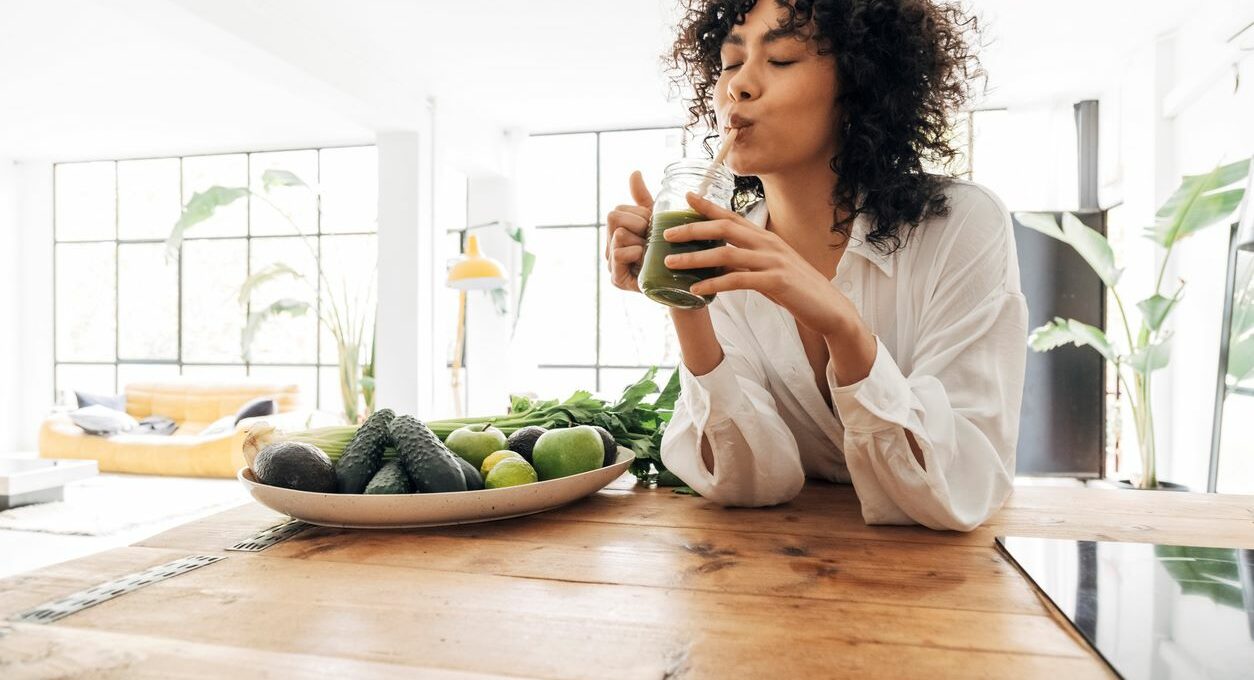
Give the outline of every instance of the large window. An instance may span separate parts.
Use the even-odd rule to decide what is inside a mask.
[[[649,129],[534,135],[524,145],[520,166],[522,224],[530,228],[529,247],[539,255],[518,329],[538,360],[543,380],[535,390],[542,395],[559,395],[582,387],[614,396],[650,366],[661,366],[659,380],[666,380],[680,357],[666,309],[638,294],[622,292],[610,283],[603,259],[606,214],[618,204],[632,203],[627,182],[632,170],[640,170],[653,193],[657,192],[665,165],[683,157],[706,157],[699,137],[688,136],[678,127]],[[973,167],[980,167],[978,181],[990,181],[1009,169],[1003,160],[972,139],[1002,119],[1003,110],[962,113],[955,121],[955,139],[965,153],[949,171],[970,179]],[[977,153],[988,162],[976,166]]]
[[[362,146],[128,160],[63,163],[54,166],[54,226],[55,382],[58,399],[66,399],[70,390],[104,393],[122,392],[128,383],[187,375],[221,380],[250,375],[299,384],[307,404],[340,410],[336,349],[329,333],[319,328],[316,313],[272,320],[257,334],[249,362],[242,359],[241,336],[250,312],[299,293],[295,282],[267,282],[242,303],[237,296],[248,275],[280,260],[316,282],[322,272],[328,282],[347,290],[362,289],[374,275],[376,256],[377,167],[375,147]],[[268,168],[291,171],[319,191],[294,188],[274,193],[274,205],[250,198],[237,201],[187,232],[180,251],[167,258],[165,240],[189,197],[214,185],[262,190],[262,176]],[[307,245],[278,210],[285,212],[310,239]],[[331,291],[320,285],[313,304],[322,305]]]
[[[524,147],[520,164],[520,208],[522,223],[529,228],[528,247],[538,255],[517,334],[527,342],[540,366],[541,384],[534,389],[540,395],[564,395],[576,389],[587,389],[614,396],[651,366],[660,366],[659,382],[668,379],[680,355],[666,309],[638,294],[621,291],[610,283],[604,260],[606,214],[618,205],[632,203],[627,180],[632,171],[640,170],[652,192],[657,193],[665,166],[688,155],[703,156],[699,140],[686,139],[680,127],[530,136]]]

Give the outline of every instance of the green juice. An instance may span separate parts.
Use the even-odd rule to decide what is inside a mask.
[[[673,243],[664,239],[663,234],[668,228],[693,222],[706,221],[706,217],[692,210],[659,211],[653,215],[647,246],[638,280],[641,291],[649,298],[667,306],[690,309],[703,307],[713,301],[714,295],[697,295],[690,292],[691,284],[723,274],[721,268],[681,269],[672,270],[663,263],[668,255],[700,251],[724,245],[723,240],[707,240]]]

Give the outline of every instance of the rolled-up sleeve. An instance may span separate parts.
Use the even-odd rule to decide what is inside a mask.
[[[773,398],[767,388],[763,369],[747,350],[747,340],[718,302],[709,309],[725,358],[713,371],[696,377],[680,362],[681,396],[662,440],[662,459],[667,468],[701,495],[717,503],[732,506],[769,506],[792,500],[804,486],[805,478],[795,437],[780,416]],[[702,440],[708,441],[714,460],[714,472],[708,470],[702,458]]]
[[[997,510],[1011,492],[1026,355],[1027,306],[1019,288],[1018,270],[1009,216],[997,201],[990,198],[968,211],[937,270],[936,283],[925,298],[909,360],[910,370],[904,373],[878,337],[876,357],[868,377],[852,385],[838,386],[832,365],[827,366],[834,406],[845,427],[844,448],[846,463],[868,524],[919,524],[938,529],[972,530]],[[925,464],[921,466],[912,451],[907,432],[916,440]]]

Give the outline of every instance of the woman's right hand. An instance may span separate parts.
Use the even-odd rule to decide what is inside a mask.
[[[640,292],[637,279],[642,264],[652,213],[653,199],[639,171],[634,171],[630,177],[629,184],[634,205],[620,205],[608,214],[605,257],[613,285],[627,291]]]

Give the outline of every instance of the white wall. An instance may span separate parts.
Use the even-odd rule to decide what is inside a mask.
[[[11,176],[15,197],[15,217],[12,231],[6,229],[0,240],[4,247],[0,260],[16,260],[6,282],[17,281],[12,295],[14,315],[4,317],[14,330],[14,336],[0,342],[13,353],[0,356],[1,365],[0,404],[7,398],[11,407],[13,431],[8,440],[0,439],[0,454],[9,449],[32,451],[36,449],[38,428],[53,402],[52,249],[52,172],[50,162],[27,161],[12,166]]]
[[[0,320],[6,320],[0,326],[0,453],[16,448],[17,426],[15,410],[17,402],[16,375],[18,364],[18,346],[21,327],[17,322],[18,282],[17,267],[21,259],[17,245],[18,230],[17,221],[16,168],[12,160],[0,158]]]

